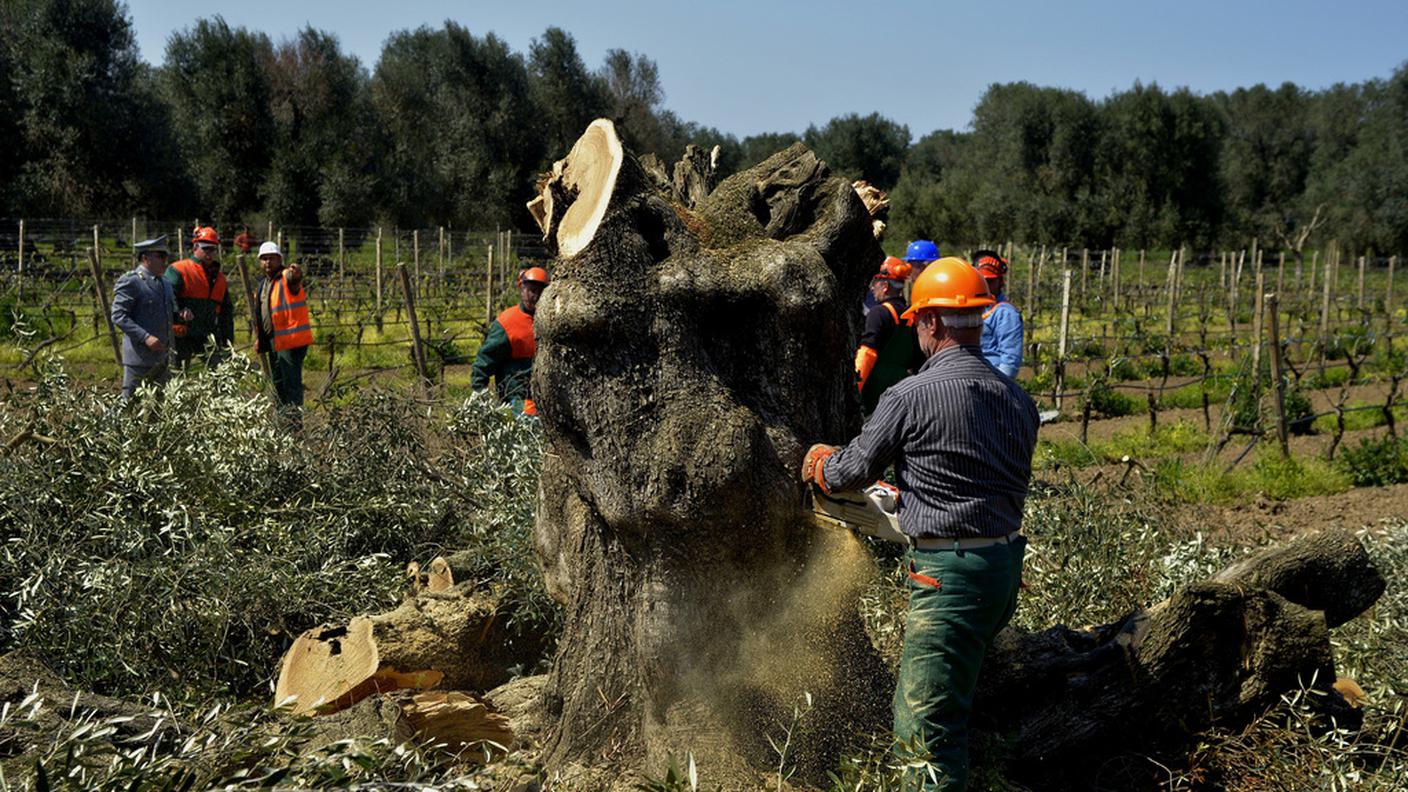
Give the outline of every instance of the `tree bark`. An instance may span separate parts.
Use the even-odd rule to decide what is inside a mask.
[[[845,439],[860,425],[851,369],[862,290],[883,257],[857,192],[798,144],[721,183],[691,211],[658,185],[627,151],[614,171],[596,162],[594,171],[616,175],[609,191],[583,183],[578,194],[607,201],[590,212],[568,209],[560,225],[554,280],[538,304],[533,388],[546,436],[535,538],[549,591],[565,606],[565,627],[544,694],[547,768],[590,785],[629,784],[632,769],[659,770],[668,758],[692,753],[704,776],[728,789],[753,788],[777,762],[766,737],[781,738],[795,706],[810,692],[816,709],[804,720],[795,762],[801,778],[820,778],[850,736],[886,722],[892,683],[864,633],[854,602],[871,560],[854,538],[819,536],[803,517],[796,469],[810,443]],[[577,216],[600,218],[590,235],[571,223]],[[597,121],[587,135],[616,135],[609,122]],[[604,139],[595,148],[611,151],[620,141]]]

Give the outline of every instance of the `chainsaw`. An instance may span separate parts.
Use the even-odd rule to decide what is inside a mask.
[[[902,544],[908,544],[908,538],[898,529],[897,509],[899,493],[895,487],[883,482],[878,482],[860,491],[828,493],[813,485],[808,487],[807,499],[810,503],[813,521],[818,527],[844,530]]]

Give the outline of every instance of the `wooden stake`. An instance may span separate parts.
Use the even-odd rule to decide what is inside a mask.
[[[1259,270],[1256,274],[1256,290],[1254,294],[1253,328],[1252,337],[1252,374],[1254,382],[1259,383],[1261,355],[1261,347],[1263,343],[1264,301],[1264,273]]]
[[[1083,248],[1081,256],[1081,274],[1079,298],[1082,304],[1085,304],[1087,289],[1087,285],[1089,265],[1089,252],[1088,248]]]
[[[339,227],[338,232],[338,266],[339,290],[341,287],[341,282],[345,277],[345,241],[344,228]]]
[[[1176,249],[1171,255],[1167,276],[1166,308],[1167,312],[1166,321],[1167,348],[1171,348],[1173,343],[1173,336],[1176,330],[1176,288],[1178,257]]]
[[[417,297],[419,298],[424,294],[421,290],[421,278],[419,248],[419,232],[416,228],[413,232],[413,267]]]
[[[1337,243],[1332,240],[1327,256],[1327,260],[1322,279],[1322,296],[1320,330],[1320,337],[1321,359],[1323,364],[1328,349],[1329,315],[1333,279],[1333,265],[1337,247]]]
[[[1121,306],[1121,266],[1122,250],[1117,247],[1114,250],[1112,266],[1113,306],[1115,311],[1118,312]]]
[[[185,259],[184,238],[181,229],[177,228],[174,234],[177,240],[178,246],[178,260],[182,260]]]
[[[486,252],[486,277],[485,286],[486,292],[485,296],[486,302],[486,325],[494,320],[494,303],[493,299],[494,285],[494,244],[488,244]]]
[[[259,331],[257,324],[258,320],[253,309],[256,304],[254,291],[245,264],[244,256],[240,255],[237,259],[237,266],[249,310],[250,327],[252,340],[257,339]],[[258,353],[258,361],[262,371],[268,380],[271,394],[277,405],[277,393],[273,391],[272,374],[272,366],[270,358],[270,350],[264,350]]]
[[[1285,409],[1285,385],[1282,374],[1283,365],[1281,349],[1278,312],[1279,308],[1279,300],[1276,292],[1264,296],[1269,323],[1269,340],[1271,351],[1271,370],[1275,395],[1275,404],[1279,445],[1283,459],[1289,459],[1288,428]]]
[[[1396,266],[1397,256],[1391,256],[1388,261],[1387,280],[1385,289],[1384,310],[1386,321],[1386,327],[1391,331],[1395,313],[1394,302],[1394,277]]]
[[[267,222],[265,241],[269,241],[274,239],[275,237],[272,220]]]
[[[134,261],[136,257],[136,245],[138,241],[137,236],[137,219],[134,215],[131,219],[131,236],[130,241]]]
[[[1365,273],[1367,256],[1361,255],[1358,260],[1357,300],[1356,305],[1357,309],[1361,311],[1364,309],[1365,299]]]
[[[1284,290],[1285,253],[1283,249],[1278,255],[1277,274],[1277,281],[1276,290],[1278,294]]]
[[[119,366],[123,365],[120,343],[115,325],[112,320],[110,306],[108,302],[106,289],[99,261],[97,248],[95,246],[90,252],[90,270],[94,281],[95,299],[98,309],[102,314],[107,326],[110,341],[116,361]],[[95,238],[98,226],[94,226]]]
[[[1221,251],[1219,257],[1219,290],[1225,291],[1227,285],[1226,280],[1227,255],[1226,251]]]
[[[382,245],[383,229],[378,226],[375,247],[375,295],[376,321],[379,332],[382,327],[383,299],[383,276]]]
[[[1070,309],[1070,298],[1072,275],[1070,269],[1064,269],[1063,274],[1062,301],[1061,315],[1058,342],[1058,353],[1054,400],[1056,409],[1060,411],[1063,397],[1065,360],[1067,352]]]
[[[403,291],[411,333],[413,358],[423,388],[428,388],[430,384],[418,323],[415,307],[414,293],[408,272],[403,263],[398,263],[397,268]]]
[[[25,222],[22,218],[19,222],[18,237],[18,259],[17,263],[18,281],[18,301],[23,302],[24,273],[25,269]]]

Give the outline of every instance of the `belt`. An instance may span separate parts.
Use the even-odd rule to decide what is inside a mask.
[[[1010,544],[1021,536],[1020,529],[1005,536],[995,537],[955,538],[936,537],[908,538],[908,543],[911,548],[922,550],[975,550],[1000,545]]]

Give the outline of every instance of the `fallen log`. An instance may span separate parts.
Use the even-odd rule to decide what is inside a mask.
[[[342,711],[317,718],[312,724],[315,733],[304,750],[312,751],[339,740],[385,738],[396,744],[414,741],[454,754],[460,761],[485,762],[499,758],[515,746],[515,736],[508,717],[498,712],[491,703],[461,691],[436,691],[418,692],[398,691],[369,697]]]
[[[421,690],[439,686],[455,690],[485,690],[507,679],[516,648],[504,633],[504,621],[493,598],[462,585],[443,591],[422,591],[388,613],[357,617],[344,625],[322,625],[299,635],[282,660],[275,690],[275,704],[296,713],[330,713],[345,709],[372,695],[403,689]]]
[[[975,725],[1010,739],[1009,771],[1015,779],[1041,783],[1042,788],[1088,786],[1092,767],[1118,764],[1123,756],[1148,769],[1144,756],[1160,755],[1176,763],[1201,732],[1212,726],[1236,727],[1247,723],[1278,702],[1283,694],[1307,687],[1316,691],[1315,701],[1342,726],[1355,726],[1360,715],[1342,691],[1358,691],[1351,680],[1337,682],[1328,631],[1370,607],[1386,586],[1357,539],[1345,531],[1329,531],[1268,549],[1226,569],[1207,580],[1184,587],[1166,600],[1109,625],[1079,630],[1059,626],[1035,632],[1009,628],[1000,635],[985,660],[975,705]]]

